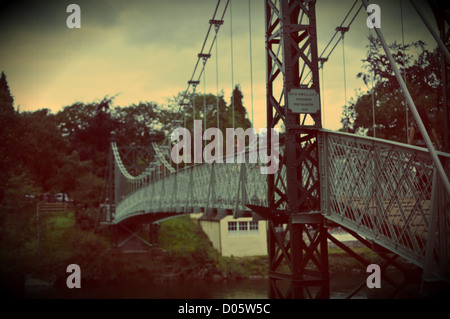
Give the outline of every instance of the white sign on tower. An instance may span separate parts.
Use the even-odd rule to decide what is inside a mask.
[[[317,113],[320,108],[319,94],[313,89],[305,89],[295,88],[290,90],[288,94],[288,106],[291,111],[295,113]]]

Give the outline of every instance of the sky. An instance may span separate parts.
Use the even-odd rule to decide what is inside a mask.
[[[51,1],[2,1],[0,5],[0,71],[5,72],[15,106],[20,112],[47,108],[55,113],[76,102],[88,103],[99,102],[104,96],[115,96],[112,106],[127,106],[141,102],[156,102],[163,105],[180,92],[184,92],[191,77],[218,0],[130,0],[126,1],[110,0],[55,0]],[[219,91],[225,93],[225,100],[229,103],[233,83],[240,85],[244,95],[244,103],[255,128],[266,128],[266,64],[264,18],[264,0],[250,0],[250,16],[248,0],[231,0],[218,36],[218,75]],[[338,45],[325,65],[321,81],[323,124],[325,129],[338,130],[341,126],[342,106],[360,90],[367,90],[362,80],[355,77],[361,69],[367,50],[369,29],[366,24],[367,14],[363,8],[345,36],[345,91],[342,43]],[[379,5],[381,10],[381,30],[388,43],[402,41],[402,21],[400,11],[403,7],[404,43],[422,39],[432,49],[437,45],[408,0],[377,0],[371,2]],[[355,0],[317,0],[316,11],[318,49],[321,53]],[[215,47],[206,67],[205,92],[217,94]],[[66,10],[70,3],[78,4],[81,10],[81,28],[68,28],[66,22],[70,14]],[[431,11],[424,1],[415,1],[437,31]],[[250,63],[250,39],[249,16],[251,20],[252,63]],[[196,91],[203,94],[204,86],[201,82]]]

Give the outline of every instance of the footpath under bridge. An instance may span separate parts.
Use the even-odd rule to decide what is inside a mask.
[[[379,139],[351,134],[320,130],[314,143],[318,143],[317,157],[310,160],[318,161],[319,165],[303,166],[303,185],[311,185],[320,180],[320,189],[311,187],[313,193],[304,196],[318,197],[314,192],[321,192],[320,214],[325,218],[407,260],[424,269],[424,276],[449,282],[450,274],[450,201],[439,179],[432,159],[427,149]],[[250,163],[247,152],[245,163],[230,163],[196,164],[177,170],[170,165],[169,152],[163,152],[157,145],[153,145],[158,160],[139,176],[133,176],[127,172],[121,160],[117,146],[114,141],[111,145],[113,159],[114,193],[112,197],[114,208],[104,215],[104,222],[112,225],[134,220],[156,221],[176,215],[198,212],[209,214],[232,214],[236,217],[253,215],[255,219],[265,218],[254,213],[249,207],[267,207],[267,175],[261,174],[261,163]],[[438,152],[439,158],[445,169],[447,176],[450,176],[450,154]],[[281,166],[281,170],[275,174],[275,179],[282,184],[286,184],[285,166]],[[286,207],[280,207],[280,224],[287,222],[282,210]],[[284,150],[282,137],[279,149],[281,158]],[[283,194],[278,194],[275,202],[282,199]]]

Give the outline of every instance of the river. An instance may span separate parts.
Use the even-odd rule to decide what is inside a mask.
[[[118,284],[85,286],[78,289],[58,288],[47,286],[25,286],[25,298],[53,298],[117,299],[268,299],[269,281],[266,277],[259,279],[224,280],[212,281],[191,281],[187,282],[171,281],[129,282],[123,282]],[[347,272],[341,275],[335,274],[330,276],[330,299],[344,299],[357,287],[367,279],[368,273],[360,272]],[[393,288],[382,279],[382,289],[370,289],[365,286],[352,298],[365,299],[378,299],[387,297]],[[341,240],[352,241],[350,235],[338,233],[333,235]],[[413,298],[421,298],[414,291]]]
[[[265,278],[260,279],[247,279],[228,281],[208,281],[178,282],[174,281],[160,282],[136,283],[124,283],[112,285],[97,285],[75,289],[62,288],[58,289],[44,286],[26,287],[25,294],[26,298],[61,299],[69,298],[100,299],[268,299],[269,280]],[[365,279],[364,274],[355,274],[351,275],[339,276],[330,279],[330,299],[343,299]],[[366,286],[355,298],[369,299],[376,298],[380,298],[383,296],[375,289],[368,289]]]

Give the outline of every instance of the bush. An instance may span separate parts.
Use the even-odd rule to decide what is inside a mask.
[[[268,276],[268,257],[264,256],[246,257],[241,257],[239,258],[231,256],[233,257],[219,257],[219,263],[218,268],[223,277],[230,279],[238,279],[247,278],[251,276]]]
[[[99,221],[98,216],[99,211],[98,208],[77,207],[75,211],[76,221],[77,224],[81,229],[86,231],[95,229]]]
[[[26,276],[36,265],[37,260],[36,206],[32,203],[27,202],[24,194],[32,194],[38,191],[29,181],[26,174],[11,176],[5,188],[5,196],[3,201],[0,205],[0,286],[5,294],[21,294]]]

